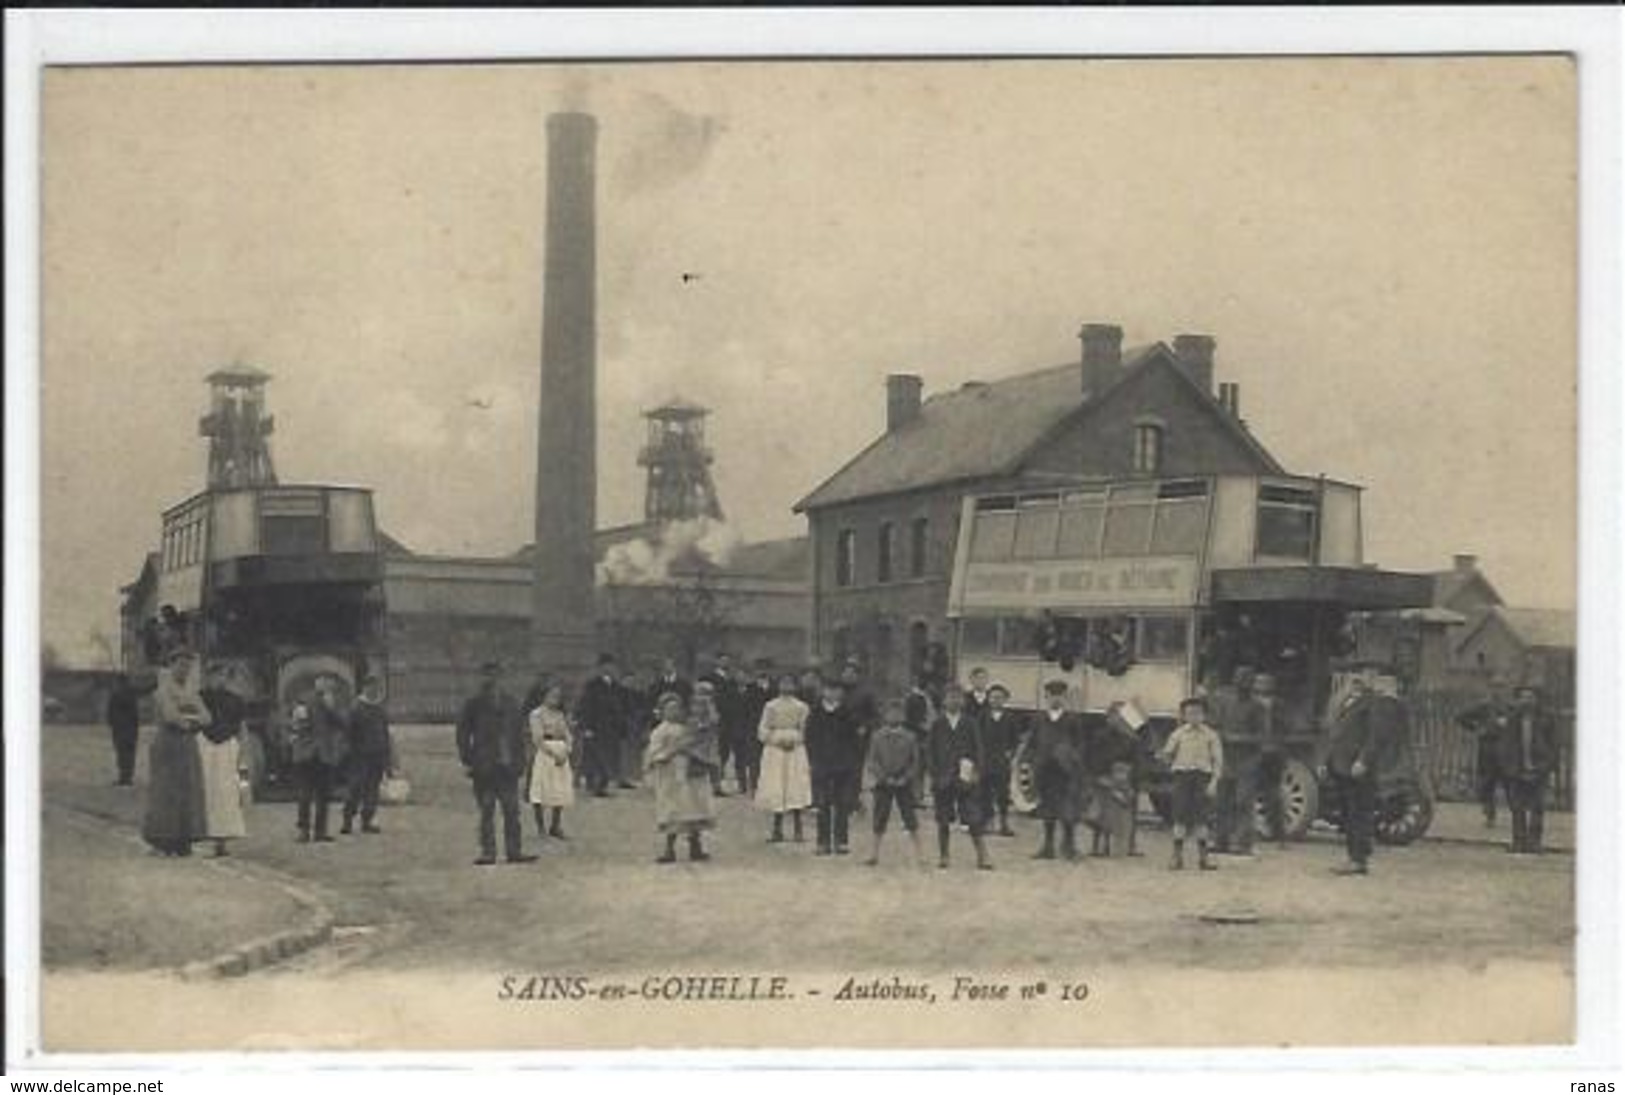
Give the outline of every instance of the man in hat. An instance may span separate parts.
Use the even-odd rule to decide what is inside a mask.
[[[768,703],[779,694],[770,659],[758,657],[753,661],[753,678],[741,692],[739,717],[741,738],[736,758],[736,766],[740,774],[740,790],[743,795],[754,796],[759,780],[762,752],[762,744],[759,734],[763,713]]]
[[[1486,828],[1494,828],[1497,816],[1497,797],[1503,783],[1499,762],[1500,742],[1514,713],[1508,693],[1508,680],[1498,676],[1493,682],[1490,697],[1463,710],[1456,718],[1456,723],[1475,736],[1475,784]]]
[[[1048,860],[1056,858],[1055,838],[1058,825],[1062,831],[1061,856],[1071,862],[1080,859],[1075,832],[1083,811],[1087,731],[1079,716],[1067,709],[1067,681],[1055,679],[1045,683],[1045,709],[1033,718],[1031,733],[1033,774],[1038,800],[1037,814],[1043,820],[1043,843],[1033,858]]]
[[[1510,852],[1517,854],[1540,854],[1543,849],[1544,801],[1548,782],[1557,764],[1559,749],[1553,719],[1541,708],[1538,690],[1526,684],[1514,690],[1510,716],[1500,730],[1497,751],[1498,766],[1505,784],[1512,825]]]
[[[812,708],[806,723],[805,746],[810,770],[812,795],[817,821],[817,855],[846,854],[849,849],[849,819],[861,788],[861,772],[866,746],[854,714],[846,705],[844,687],[839,679],[824,682],[818,704]]]
[[[1374,665],[1360,667],[1355,683],[1335,719],[1319,774],[1341,803],[1347,862],[1333,869],[1335,874],[1360,877],[1369,873],[1369,860],[1373,851],[1378,774],[1392,765],[1409,732],[1409,714],[1397,693],[1397,681]]]
[[[344,805],[341,833],[351,834],[357,813],[361,817],[362,833],[375,834],[381,831],[375,822],[381,784],[390,766],[393,749],[388,715],[383,703],[383,682],[375,675],[369,675],[364,682],[361,694],[350,713],[349,724],[350,743],[347,776],[347,793]]]
[[[331,796],[347,754],[348,740],[348,718],[340,703],[337,678],[324,674],[316,679],[313,695],[307,700],[296,703],[290,721],[290,753],[298,794],[297,817],[299,843],[329,842],[335,839],[327,832]]]
[[[496,661],[483,664],[481,689],[465,702],[457,724],[456,738],[459,757],[470,779],[478,808],[480,855],[475,865],[486,866],[496,863],[494,812],[500,804],[503,817],[504,852],[509,863],[533,862],[538,857],[523,853],[518,784],[527,767],[528,747],[524,716],[516,699],[501,686],[502,668]]]
[[[746,792],[746,776],[741,767],[742,738],[740,685],[736,678],[731,653],[720,650],[715,656],[711,670],[699,679],[710,686],[719,722],[719,763],[713,783],[713,793],[721,797],[727,794],[722,787],[722,773],[731,760],[736,780],[742,794]]]
[[[616,671],[616,660],[613,654],[604,652],[597,658],[597,674],[583,686],[576,708],[575,719],[583,740],[583,767],[587,788],[594,797],[609,797],[611,783],[617,774],[621,738],[627,718],[621,686]]]

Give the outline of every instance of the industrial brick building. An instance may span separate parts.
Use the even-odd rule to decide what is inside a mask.
[[[822,660],[860,659],[878,687],[902,687],[933,658],[954,656],[947,604],[963,498],[973,492],[1036,487],[1108,478],[1230,474],[1281,475],[1285,472],[1240,418],[1239,386],[1214,383],[1214,339],[1190,334],[1125,350],[1120,327],[1089,323],[1080,331],[1081,355],[1075,361],[922,398],[922,379],[913,375],[892,375],[886,383],[887,430],[794,507],[809,518],[813,612],[811,643]]]

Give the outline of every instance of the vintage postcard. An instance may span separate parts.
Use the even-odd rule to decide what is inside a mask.
[[[1576,1041],[1576,849],[1576,743],[1605,728],[1576,715],[1578,69],[1560,55],[53,66],[41,98],[41,1041],[46,1052],[1566,1046]]]

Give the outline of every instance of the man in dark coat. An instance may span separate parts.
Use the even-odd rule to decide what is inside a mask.
[[[1498,680],[1491,695],[1486,699],[1463,710],[1456,718],[1457,723],[1475,736],[1475,785],[1486,828],[1495,827],[1497,812],[1497,797],[1503,783],[1499,761],[1500,742],[1513,715],[1513,710],[1505,693],[1505,682]]]
[[[111,734],[115,755],[117,775],[116,786],[132,786],[139,741],[139,692],[127,674],[120,673],[115,679],[106,702],[105,715]]]
[[[1251,724],[1252,693],[1255,677],[1251,666],[1243,665],[1236,669],[1230,681],[1216,689],[1208,713],[1208,724],[1220,733],[1225,755],[1224,773],[1220,780],[1216,794],[1213,840],[1213,851],[1227,855],[1234,848],[1246,855],[1251,853],[1252,810],[1249,803],[1243,808],[1244,780],[1250,785],[1256,778],[1258,743]]]
[[[608,797],[619,766],[619,748],[627,717],[623,693],[616,671],[616,662],[613,654],[605,653],[599,656],[597,673],[582,689],[575,711],[576,724],[583,739],[583,772],[588,790],[594,797]]]
[[[657,719],[642,679],[636,670],[628,668],[622,672],[620,697],[623,710],[623,729],[619,746],[618,783],[622,789],[637,789],[642,770],[642,759],[650,731]]]
[[[1398,698],[1394,678],[1369,668],[1362,670],[1358,683],[1334,721],[1321,773],[1342,805],[1347,862],[1333,870],[1339,875],[1366,875],[1373,847],[1378,774],[1392,767],[1409,735],[1409,713],[1404,703]]]
[[[979,870],[992,870],[983,835],[985,792],[981,786],[985,770],[985,753],[981,736],[981,721],[966,711],[964,694],[957,685],[951,685],[944,691],[942,712],[934,719],[926,740],[926,757],[937,823],[939,868],[946,869],[950,864],[949,850],[953,825],[964,825],[973,840]]]
[[[479,812],[480,855],[475,865],[486,866],[496,863],[494,812],[500,804],[503,817],[504,852],[509,863],[533,862],[537,856],[523,854],[518,785],[528,762],[528,746],[524,716],[516,699],[501,686],[502,668],[495,662],[482,666],[482,688],[464,703],[455,732],[459,758],[469,776]]]
[[[964,703],[965,711],[974,718],[980,719],[986,712],[989,706],[990,680],[989,673],[985,667],[977,666],[969,673],[969,684],[964,695]]]
[[[347,717],[340,705],[337,679],[328,674],[317,679],[313,695],[295,704],[290,722],[290,757],[298,793],[297,822],[299,843],[333,841],[328,831],[328,816],[331,796],[347,752]]]
[[[745,777],[740,767],[741,724],[741,695],[730,653],[723,651],[716,655],[712,669],[701,677],[701,681],[710,685],[718,719],[719,741],[719,764],[713,775],[713,793],[726,798],[727,792],[722,789],[722,773],[731,760],[740,792],[745,794]]]
[[[865,746],[856,718],[844,703],[844,688],[839,680],[825,682],[819,702],[811,708],[805,732],[805,745],[810,771],[812,796],[817,820],[817,855],[845,854],[849,851],[848,832],[849,820],[859,789]]]
[[[1079,716],[1067,709],[1067,683],[1062,680],[1053,680],[1044,685],[1046,708],[1031,720],[1031,753],[1039,816],[1044,826],[1043,844],[1033,858],[1049,860],[1056,857],[1055,838],[1057,826],[1061,826],[1063,837],[1061,855],[1074,862],[1080,858],[1076,843],[1076,828],[1084,807],[1087,742],[1087,730]]]
[[[983,772],[982,785],[988,822],[997,817],[997,836],[1014,837],[1008,818],[1011,802],[1010,785],[1014,753],[1025,730],[1024,721],[1021,716],[1007,708],[1008,690],[1002,683],[992,683],[986,690],[985,707],[979,718],[983,752]],[[966,711],[970,711],[972,697],[966,696]]]
[[[1544,802],[1547,785],[1558,761],[1559,747],[1553,720],[1540,706],[1537,689],[1526,686],[1515,689],[1510,716],[1500,730],[1497,745],[1498,766],[1505,783],[1512,824],[1510,851],[1516,854],[1539,854],[1543,849]]]
[[[363,833],[375,834],[381,831],[375,823],[380,787],[391,762],[392,745],[388,716],[382,701],[383,693],[381,679],[370,675],[364,682],[361,694],[350,713],[349,732],[349,756],[346,775],[347,790],[340,833],[351,834],[357,813],[361,819]]]
[[[670,658],[665,658],[662,663],[662,669],[649,691],[649,710],[657,713],[652,716],[651,725],[659,721],[658,711],[660,698],[667,694],[674,694],[683,700],[686,708],[693,695],[693,684],[679,673],[675,661]]]
[[[757,658],[754,664],[754,678],[740,693],[740,751],[736,756],[736,766],[740,766],[742,795],[754,796],[759,779],[762,747],[758,734],[765,705],[778,695],[771,662],[765,658]]]

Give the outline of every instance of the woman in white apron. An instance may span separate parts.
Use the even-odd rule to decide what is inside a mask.
[[[797,695],[797,680],[793,674],[783,674],[778,680],[778,695],[765,705],[758,729],[758,737],[763,746],[755,805],[774,814],[769,843],[779,843],[784,841],[784,815],[789,814],[793,823],[793,840],[798,843],[804,840],[801,811],[812,804],[810,772],[805,746],[805,729],[810,709]]]
[[[231,687],[227,673],[218,666],[210,672],[209,686],[201,694],[209,713],[209,722],[196,739],[202,778],[203,818],[203,838],[214,841],[214,853],[217,857],[227,855],[227,841],[246,837],[246,828],[242,808],[241,778],[239,772],[240,738],[244,723],[244,702]]]
[[[544,690],[540,704],[529,713],[528,720],[532,757],[528,787],[528,801],[532,805],[539,836],[567,840],[562,830],[562,809],[574,804],[574,770],[571,760],[574,741],[569,718],[563,708],[563,690],[559,684],[549,684]]]

